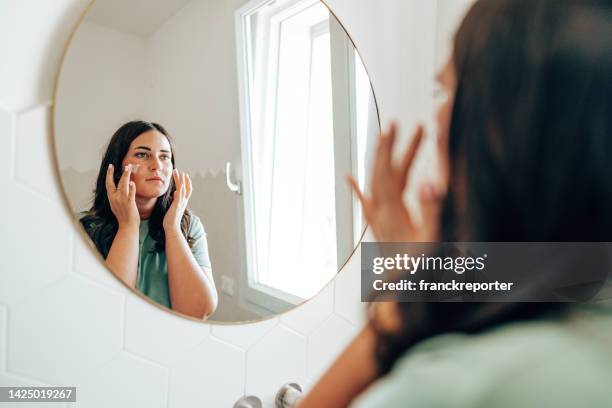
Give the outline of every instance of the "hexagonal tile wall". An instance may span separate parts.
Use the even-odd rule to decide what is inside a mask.
[[[302,334],[307,335],[311,333],[315,328],[321,324],[333,313],[334,293],[334,282],[330,282],[319,294],[302,305],[282,315],[280,319],[284,325]]]
[[[123,353],[111,361],[96,369],[77,383],[77,401],[79,406],[90,408],[133,408],[137,407],[158,408],[166,407],[168,382],[168,368],[159,365],[138,357]]]
[[[360,268],[361,250],[359,246],[353,256],[345,266],[341,273],[336,276],[335,287],[334,311],[338,314],[357,326],[362,325],[365,321],[365,304],[361,302],[361,272]]]
[[[245,370],[245,354],[243,350],[209,336],[199,345],[175,364],[170,367],[170,392],[168,408],[230,407],[233,401],[237,401],[244,394]]]
[[[166,310],[162,310],[131,293],[127,298],[126,304],[125,343],[125,349],[136,355],[141,356],[166,365],[170,365],[187,352],[191,351],[206,338],[210,335],[210,326],[202,322],[197,322],[173,314]]]
[[[0,76],[0,85],[4,105],[15,112],[51,99],[56,74],[64,45],[77,20],[91,0],[52,0],[48,1],[32,0],[20,0],[17,5],[13,2],[0,2],[1,27],[4,35],[9,40],[2,44],[2,59],[7,61]]]
[[[5,152],[3,159],[0,164],[0,187],[6,186],[12,176],[13,164],[14,156],[13,152],[14,146],[14,117],[5,109],[0,106],[0,135],[2,135],[3,149]]]
[[[0,372],[6,371],[7,346],[8,326],[8,311],[5,305],[0,305]]]
[[[0,247],[0,285],[0,301],[11,304],[28,295],[33,293],[69,274],[72,248],[73,231],[65,218],[65,211],[60,206],[45,200],[39,194],[34,194],[11,183],[4,192],[11,198],[3,202],[3,217],[21,221],[8,222],[2,221],[2,231],[3,241]]]
[[[48,382],[68,385],[73,384],[84,374],[109,360],[121,351],[122,330],[121,325],[124,297],[72,275],[11,307],[9,317],[8,355],[7,371]]]
[[[0,386],[5,387],[46,387],[53,386],[53,384],[46,383],[36,380],[6,373],[0,373]],[[39,402],[20,402],[15,404],[7,403],[2,403],[1,407],[32,408],[40,408],[41,406],[52,408],[66,408],[68,403],[60,402],[52,403],[54,402],[47,402],[43,403]]]
[[[264,402],[265,406],[273,406],[274,395],[283,384],[290,382],[301,384],[307,379],[306,366],[306,338],[298,333],[279,324],[268,333],[247,352],[246,395],[259,395]]]
[[[333,315],[327,320],[308,337],[308,375],[310,380],[314,381],[323,374],[325,369],[333,362],[335,356],[339,354],[358,333],[359,328],[351,324],[344,319],[336,315]],[[331,343],[329,339],[335,339]]]
[[[59,180],[55,176],[55,170],[52,164],[52,152],[49,139],[50,129],[50,106],[40,106],[23,112],[16,116],[15,133],[15,163],[14,176],[16,181],[24,186],[29,188],[56,203],[62,203]]]
[[[82,227],[74,221],[73,226],[75,229],[74,234],[73,271],[80,275],[91,279],[111,289],[123,294],[131,293],[127,287],[108,269],[104,265],[102,260],[97,258],[97,251],[91,242],[92,247],[89,246],[85,236],[78,229]]]
[[[279,321],[278,317],[255,323],[234,325],[226,324],[216,324],[211,326],[211,334],[217,338],[239,347],[244,350],[248,349],[277,325]]]

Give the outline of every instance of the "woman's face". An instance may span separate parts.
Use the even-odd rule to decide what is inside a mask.
[[[156,130],[152,130],[144,133],[133,140],[126,155],[123,160],[122,167],[124,170],[126,165],[132,165],[131,181],[135,182],[136,188],[136,195],[142,198],[156,198],[161,196],[166,193],[170,185],[173,168],[171,147],[169,141],[163,134]]]

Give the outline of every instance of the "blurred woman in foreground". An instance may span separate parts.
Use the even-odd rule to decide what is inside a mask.
[[[612,241],[612,50],[612,0],[479,0],[474,4],[455,35],[453,55],[438,79],[447,96],[437,114],[441,179],[430,181],[418,189],[424,221],[418,224],[401,199],[424,131],[418,127],[401,163],[392,163],[395,126],[380,138],[372,180],[371,197],[364,197],[352,181],[378,242],[411,242]],[[565,303],[422,303],[372,302],[367,325],[300,403],[298,407],[421,407],[612,406],[612,314],[609,305],[581,305]]]

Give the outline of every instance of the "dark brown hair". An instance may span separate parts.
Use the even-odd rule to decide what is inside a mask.
[[[449,152],[451,176],[460,173],[462,177],[451,177],[449,192],[444,201],[440,235],[442,241],[451,242],[461,239],[474,242],[547,241],[553,242],[610,241],[612,237],[612,108],[610,101],[612,91],[612,0],[479,0],[472,6],[455,36],[453,60],[458,81],[450,126]],[[539,318],[545,315],[562,313],[566,308],[560,303],[398,303],[397,307],[401,329],[393,334],[377,328],[376,356],[381,373],[387,373],[402,354],[418,342],[439,334],[453,332],[478,333],[505,322]],[[458,190],[465,191],[461,206],[457,205]],[[456,208],[465,208],[465,212],[459,215]]]
[[[114,180],[116,185],[122,174],[122,162],[129,150],[131,144],[139,135],[155,129],[166,137],[171,147],[171,162],[175,168],[175,150],[173,142],[168,133],[162,126],[156,123],[142,121],[138,120],[129,122],[120,127],[114,134],[111,139],[101,162],[94,192],[93,206],[80,221],[101,254],[106,258],[118,229],[118,224],[116,218],[111,209],[105,183],[108,166],[112,163],[115,169]],[[162,196],[158,197],[156,204],[149,220],[149,234],[156,242],[155,251],[159,252],[165,250],[165,234],[163,228],[163,219],[173,200],[173,194],[176,189],[173,178],[171,180],[169,188]],[[186,210],[181,221],[181,231],[191,246],[193,242],[188,236],[188,230],[192,214]]]

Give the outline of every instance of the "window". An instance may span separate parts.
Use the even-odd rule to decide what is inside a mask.
[[[371,96],[370,84],[360,60],[343,30],[319,0],[292,0],[260,1],[254,0],[237,12],[237,23],[240,81],[241,85],[242,149],[246,235],[247,299],[268,309],[281,309],[288,304],[296,304],[314,295],[334,277],[342,263],[346,261],[361,233],[361,217],[356,203],[344,181],[344,175],[348,173],[363,175]]]

